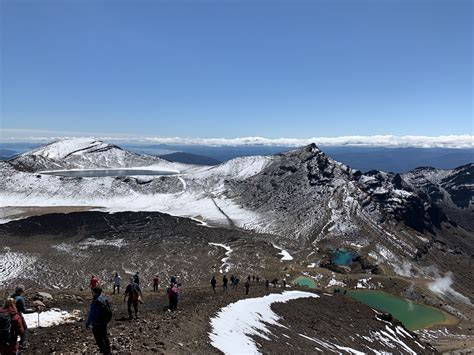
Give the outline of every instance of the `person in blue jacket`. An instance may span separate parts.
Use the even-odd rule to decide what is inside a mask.
[[[93,290],[93,298],[85,325],[87,330],[91,328],[98,347],[101,353],[106,354],[111,354],[110,343],[107,332],[107,325],[111,318],[112,314],[109,303],[106,297],[102,295],[102,289],[96,286]]]

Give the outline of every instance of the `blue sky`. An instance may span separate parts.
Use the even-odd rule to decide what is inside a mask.
[[[472,45],[473,4],[470,0],[324,1],[100,1],[2,0],[1,5],[2,16],[1,59],[1,128],[61,131],[104,132],[144,135],[192,137],[241,137],[257,135],[270,138],[385,134],[402,135],[426,135],[473,134],[472,106],[473,98]]]

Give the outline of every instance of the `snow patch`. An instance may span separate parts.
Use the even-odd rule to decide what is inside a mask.
[[[271,304],[278,302],[285,302],[300,298],[320,298],[314,293],[298,291],[286,291],[281,294],[271,294],[263,297],[246,299],[235,302],[221,309],[215,317],[211,318],[210,323],[212,329],[209,335],[211,341],[211,345],[223,352],[225,354],[235,354],[237,348],[239,353],[252,354],[260,353],[254,340],[250,336],[256,336],[269,340],[270,331],[267,325],[274,325],[284,327],[278,323],[280,317],[271,310]]]
[[[273,247],[280,250],[280,253],[277,254],[282,256],[280,260],[281,261],[289,261],[293,260],[293,258],[290,254],[289,252],[278,246],[274,244],[272,244]]]
[[[12,252],[8,247],[4,248],[4,252],[0,253],[0,286],[4,284],[7,280],[13,279],[23,274],[28,267],[36,262],[37,258],[29,254],[24,253]]]
[[[80,311],[76,310],[71,313],[57,309],[53,309],[40,313],[32,313],[23,315],[29,329],[40,327],[48,327],[55,326],[61,324],[67,323],[71,323],[75,322],[79,320]]]
[[[222,265],[219,270],[221,274],[227,273],[230,269],[230,265],[228,262],[229,257],[230,259],[230,254],[231,254],[233,250],[228,246],[223,244],[210,242],[207,244],[220,247],[225,249],[226,250],[224,259],[223,257],[222,260]]]

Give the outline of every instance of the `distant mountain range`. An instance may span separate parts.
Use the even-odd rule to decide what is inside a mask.
[[[352,146],[334,147],[322,147],[323,150],[334,159],[355,169],[363,171],[378,170],[402,173],[407,172],[421,166],[442,169],[451,169],[474,162],[474,149],[426,148],[410,148],[356,147]],[[282,146],[206,146],[184,145],[169,145],[123,144],[122,147],[138,154],[156,155],[170,161],[200,165],[216,165],[220,163],[237,157],[263,155],[273,155],[294,149],[294,147]],[[26,143],[0,143],[0,160],[6,160],[14,156],[38,147],[38,144]]]

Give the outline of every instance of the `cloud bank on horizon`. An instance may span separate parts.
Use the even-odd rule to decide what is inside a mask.
[[[296,147],[314,143],[321,146],[349,146],[372,147],[405,147],[428,148],[473,148],[474,136],[469,134],[457,135],[428,136],[408,135],[401,136],[389,135],[355,136],[325,137],[297,138],[270,138],[258,137],[224,138],[199,138],[144,136],[131,136],[123,134],[111,134],[101,133],[91,134],[75,132],[44,131],[13,129],[0,129],[0,142],[39,142],[44,143],[66,138],[89,137],[109,142],[122,143],[147,144],[186,145],[219,146],[281,146]]]

